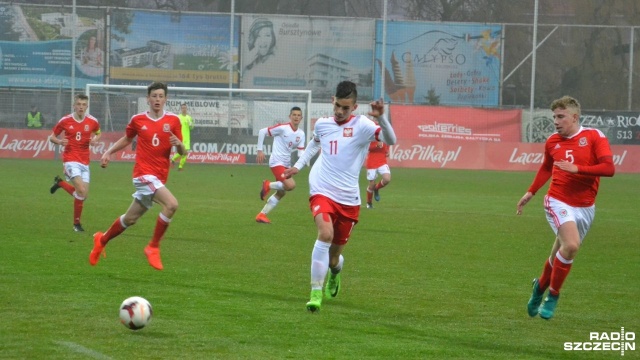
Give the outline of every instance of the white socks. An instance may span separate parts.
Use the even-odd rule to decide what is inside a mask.
[[[276,198],[275,193],[268,198],[267,203],[266,203],[261,211],[262,213],[267,214],[274,208],[276,207],[279,201],[280,200]]]
[[[270,182],[270,189],[275,190],[284,190],[284,189],[283,185],[281,181],[276,181],[278,182]]]
[[[324,281],[329,267],[329,251],[331,244],[316,240],[312,253],[311,262],[311,290],[322,290]]]

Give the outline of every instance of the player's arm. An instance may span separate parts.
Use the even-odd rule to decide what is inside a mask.
[[[48,139],[50,142],[55,144],[58,145],[66,146],[68,142],[68,138],[67,140],[66,137],[62,139],[59,139],[57,135],[56,136],[55,131],[49,135]]]
[[[285,170],[282,177],[289,178],[298,173],[302,169],[303,169],[305,165],[309,164],[311,159],[316,155],[320,148],[320,142],[313,138],[308,144],[301,157],[297,161],[294,166],[290,168]]]
[[[542,186],[548,181],[552,174],[552,169],[554,165],[553,159],[547,151],[545,151],[545,156],[544,160],[527,192],[523,196],[517,203],[517,210],[516,214],[521,216],[523,208],[531,199]]]
[[[613,157],[610,148],[610,144],[604,134],[600,134],[600,136],[595,143],[595,156],[597,160],[597,164],[588,166],[586,165],[577,165],[577,173],[582,175],[599,176],[612,177],[615,173],[615,166],[613,162]]]
[[[94,136],[91,138],[90,145],[96,145],[100,139],[102,134],[100,130],[101,129],[99,129],[94,132]]]
[[[394,145],[397,140],[395,133],[384,111],[384,102],[382,98],[378,100],[371,103],[370,104],[372,110],[368,114],[376,118],[381,129],[381,133],[379,139],[389,145]]]
[[[268,128],[266,127],[259,130],[258,140],[257,145],[257,155],[256,160],[258,164],[262,164],[264,162],[265,158],[264,151],[263,153],[263,148],[264,140],[268,133]]]
[[[598,159],[599,163],[595,165],[588,166],[582,165],[577,166],[577,173],[582,175],[599,176],[612,177],[615,173],[615,167],[612,156],[609,156]]]
[[[172,132],[170,134],[169,140],[171,145],[176,147],[176,152],[181,155],[185,155],[187,152],[186,148],[184,144],[181,140],[182,135],[180,131],[178,134],[179,135],[177,135]]]

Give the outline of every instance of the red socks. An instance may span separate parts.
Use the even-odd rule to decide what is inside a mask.
[[[57,184],[62,188],[68,193],[73,196],[73,194],[75,191],[75,187],[69,183],[65,181],[61,181]]]
[[[127,228],[122,225],[121,220],[122,215],[116,219],[109,228],[103,235],[101,239],[101,243],[102,242],[104,246],[110,240],[121,234]]]
[[[558,251],[554,260],[553,269],[551,273],[550,280],[549,293],[552,295],[557,296],[564,282],[570,271],[572,264],[573,260],[570,260],[563,258],[559,251]]]
[[[375,189],[378,190],[386,186],[388,184],[384,183],[383,183],[382,179],[376,186]]]
[[[169,222],[166,221],[162,218],[164,217],[161,212],[157,219],[153,237],[148,245],[153,248],[157,248],[159,247],[159,243],[161,240],[169,225]]]
[[[74,198],[74,224],[80,224],[80,220],[83,208],[84,201],[76,198]]]

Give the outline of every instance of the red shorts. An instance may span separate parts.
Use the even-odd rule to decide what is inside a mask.
[[[325,214],[329,216],[333,224],[334,235],[332,243],[339,245],[343,245],[347,243],[352,230],[358,221],[360,206],[350,206],[340,204],[322,195],[316,195],[310,196],[310,208],[314,217],[319,214]]]
[[[276,181],[281,181],[285,179],[282,176],[282,175],[287,168],[287,167],[280,165],[273,167],[270,168],[272,172],[275,177]]]

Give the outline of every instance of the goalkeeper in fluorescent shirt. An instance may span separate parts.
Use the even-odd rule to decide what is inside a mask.
[[[182,128],[183,143],[187,152],[183,155],[177,152],[173,157],[171,162],[172,166],[175,166],[175,162],[180,159],[178,167],[179,172],[180,170],[181,172],[187,160],[190,149],[190,132],[194,127],[194,122],[192,117],[188,113],[188,108],[186,103],[181,103],[181,111],[178,115]]]

